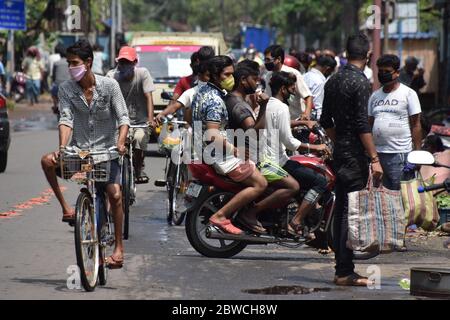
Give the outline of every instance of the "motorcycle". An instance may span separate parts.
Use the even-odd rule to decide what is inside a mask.
[[[187,165],[195,181],[191,182],[186,192],[185,201],[192,203],[187,212],[185,228],[188,240],[195,250],[206,257],[219,258],[229,258],[239,253],[248,245],[275,244],[291,248],[298,248],[307,242],[303,238],[295,237],[288,233],[288,224],[296,213],[307,190],[301,190],[296,198],[260,214],[258,219],[266,230],[268,234],[260,235],[246,230],[236,222],[236,226],[240,227],[247,232],[240,235],[227,234],[218,228],[209,224],[209,219],[215,212],[229,201],[234,195],[242,190],[243,186],[234,182],[226,177],[218,175],[213,168],[205,164],[192,164]],[[335,202],[334,188],[336,179],[331,167],[332,157],[322,158],[312,154],[293,155],[290,159],[316,171],[324,176],[327,180],[328,195],[320,200],[314,212],[308,215],[304,222],[310,232],[314,232],[317,238],[325,239],[329,247],[333,249],[333,213]],[[317,125],[313,129],[315,143],[325,143],[332,151],[332,142],[326,134],[324,129]],[[355,259],[363,260],[376,256],[379,252],[355,252]],[[264,197],[271,193],[270,186],[266,191]],[[236,212],[233,217],[233,221],[237,214]]]
[[[24,73],[22,72],[16,72],[13,77],[13,79],[11,87],[11,97],[15,99],[13,100],[17,103],[24,99],[26,95],[26,78]]]

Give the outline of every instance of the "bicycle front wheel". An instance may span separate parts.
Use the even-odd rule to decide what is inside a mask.
[[[97,285],[99,262],[99,249],[98,234],[96,228],[96,218],[91,196],[87,190],[82,190],[77,200],[76,207],[75,234],[75,244],[77,263],[80,270],[80,277],[82,285],[86,291],[93,291]]]

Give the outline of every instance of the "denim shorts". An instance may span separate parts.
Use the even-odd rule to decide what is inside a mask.
[[[389,189],[394,190],[400,190],[400,183],[404,168],[407,162],[407,157],[408,153],[378,153],[378,154],[383,171],[383,186]]]

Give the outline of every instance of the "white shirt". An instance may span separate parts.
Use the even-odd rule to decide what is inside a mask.
[[[289,105],[290,119],[295,120],[300,117],[300,116],[305,110],[305,106],[303,100],[313,95],[305,82],[303,77],[299,71],[289,66],[283,65],[281,71],[292,73],[296,76],[297,81],[296,83],[295,98]],[[268,72],[265,77],[266,87],[265,91],[267,95],[272,96],[270,85],[270,81],[272,77],[273,72]]]
[[[317,113],[317,118],[319,119],[322,112],[322,108],[324,97],[324,87],[327,79],[325,77],[322,72],[315,68],[313,68],[304,75],[305,82],[312,93],[313,97],[314,107]]]
[[[300,147],[301,143],[300,141],[293,137],[290,125],[290,117],[288,105],[275,98],[271,97],[266,107],[264,138],[264,157],[282,166],[284,166],[289,159],[286,153],[286,148],[295,152]]]
[[[377,152],[384,153],[407,153],[412,151],[412,138],[409,120],[409,117],[421,113],[421,106],[416,92],[403,84],[400,84],[400,87],[389,93],[385,93],[382,87],[373,93],[369,100],[368,111],[369,116],[374,117],[373,136]]]
[[[53,67],[55,63],[61,60],[61,55],[58,53],[54,53],[56,54],[51,54],[48,59],[49,67],[49,76],[52,77],[53,75]]]
[[[197,85],[183,92],[183,94],[176,100],[179,102],[187,109],[191,107],[194,96],[198,93],[199,87],[206,84],[206,82],[198,81]]]
[[[364,71],[363,71],[366,77],[369,79],[370,83],[373,83],[374,81],[373,76],[373,72],[371,68],[366,65]]]

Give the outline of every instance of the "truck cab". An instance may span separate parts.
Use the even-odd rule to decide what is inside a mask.
[[[154,80],[156,89],[153,93],[153,98],[155,109],[155,114],[161,112],[167,105],[170,101],[162,99],[161,94],[163,92],[173,93],[176,85],[180,78],[192,74],[190,66],[190,56],[202,46],[210,46],[214,48],[216,55],[225,54],[227,49],[222,33],[198,33],[184,32],[180,33],[164,32],[134,32],[127,35],[130,45],[136,48],[139,58],[138,66],[148,69]]]

